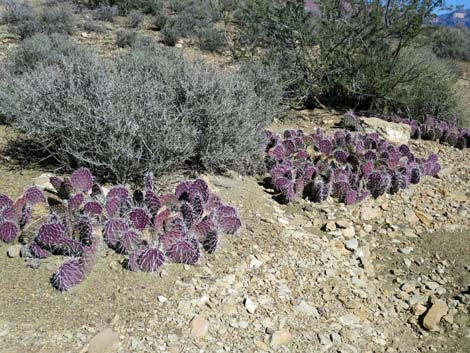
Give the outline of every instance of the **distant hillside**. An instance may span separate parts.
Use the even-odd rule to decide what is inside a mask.
[[[439,25],[448,26],[463,26],[470,27],[470,9],[459,8],[452,12],[445,14],[437,16],[434,22]]]

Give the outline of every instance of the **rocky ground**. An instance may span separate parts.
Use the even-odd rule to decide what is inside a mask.
[[[418,185],[393,196],[386,195],[376,200],[368,199],[360,205],[346,206],[333,201],[317,204],[302,200],[289,205],[278,204],[273,198],[273,191],[265,187],[260,179],[235,175],[223,176],[204,176],[216,193],[240,209],[244,226],[241,235],[226,237],[220,251],[208,256],[197,266],[168,265],[158,274],[132,273],[121,268],[122,257],[102,249],[100,262],[84,283],[66,294],[57,293],[47,282],[61,259],[47,259],[38,270],[30,269],[9,244],[0,245],[0,344],[3,352],[163,352],[407,352],[470,352],[470,221],[470,183],[469,150],[461,151],[431,142],[412,141],[412,148],[420,154],[438,153],[444,166],[440,178],[428,178]],[[13,196],[47,170],[39,168],[19,169],[7,157],[1,167],[0,191]],[[295,125],[309,131],[315,126],[332,127],[337,120],[336,115],[320,111],[296,113]],[[288,119],[273,125],[278,130],[295,123]]]

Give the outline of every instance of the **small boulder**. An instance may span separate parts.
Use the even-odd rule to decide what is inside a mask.
[[[285,329],[280,329],[282,330],[275,331],[271,336],[270,342],[271,346],[275,347],[285,345],[291,342],[293,338],[292,334],[287,330]]]
[[[380,136],[394,144],[399,145],[403,144],[407,144],[410,138],[411,132],[411,127],[407,124],[388,122],[384,120],[377,118],[367,118],[361,117],[360,121],[365,133],[370,133],[377,132]]]
[[[435,302],[428,311],[424,317],[423,322],[423,326],[428,330],[433,331],[437,330],[440,320],[446,315],[448,311],[448,307],[446,303],[442,300],[438,299]]]
[[[7,253],[8,257],[13,258],[19,257],[21,253],[21,248],[23,247],[19,244],[15,244],[17,245],[13,245],[8,248]]]
[[[209,327],[209,323],[205,318],[204,316],[200,315],[195,315],[191,322],[191,335],[195,338],[199,340],[204,338],[206,335],[208,331]]]
[[[88,349],[87,353],[102,353],[111,352],[114,350],[115,346],[119,341],[119,335],[111,329],[107,328],[99,333],[94,337],[92,339],[89,343]]]

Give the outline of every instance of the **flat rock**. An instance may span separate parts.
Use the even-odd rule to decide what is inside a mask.
[[[191,322],[191,336],[192,336],[197,339],[203,339],[206,335],[208,331],[209,327],[209,323],[205,318],[203,315],[195,315]]]
[[[345,242],[345,245],[346,249],[351,250],[349,251],[354,251],[358,248],[359,244],[357,239],[353,238]]]
[[[371,133],[376,132],[382,137],[390,142],[398,145],[403,144],[407,144],[410,138],[411,131],[411,127],[409,125],[405,124],[389,122],[378,118],[367,118],[361,117],[360,120],[365,133]]]
[[[317,309],[306,302],[302,300],[294,309],[296,312],[304,314],[309,315],[316,317],[319,317],[319,313]]]
[[[287,330],[286,329],[282,329],[277,331],[276,331],[271,335],[270,342],[271,346],[275,347],[278,346],[285,345],[292,341],[293,337],[291,333]]]
[[[87,353],[105,353],[114,351],[116,345],[119,341],[119,334],[108,328],[95,335],[89,343],[88,349]]]
[[[44,173],[33,179],[33,184],[37,186],[42,189],[55,190],[49,180],[52,175],[53,177],[53,174],[51,173]]]
[[[376,218],[380,215],[380,211],[378,208],[368,207],[363,207],[361,210],[361,219],[365,221],[367,221],[372,220]]]
[[[436,330],[438,326],[441,319],[447,314],[448,310],[447,304],[443,300],[437,299],[428,311],[424,317],[423,322],[423,326],[428,330],[432,331]]]
[[[432,219],[425,213],[417,210],[416,209],[415,214],[417,217],[425,226],[430,227],[432,224]]]
[[[249,297],[246,297],[244,301],[244,304],[246,309],[249,313],[254,314],[256,310],[257,307]]]

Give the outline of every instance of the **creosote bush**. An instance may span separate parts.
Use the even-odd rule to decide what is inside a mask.
[[[31,220],[33,207],[39,203],[47,203],[50,212],[46,220],[39,227],[33,238],[22,248],[21,253],[31,267],[37,268],[41,263],[41,259],[56,255],[69,257],[58,268],[51,278],[51,284],[60,291],[66,291],[84,281],[93,268],[105,246],[127,257],[125,267],[131,271],[157,272],[166,262],[180,263],[194,265],[200,261],[203,251],[211,254],[219,248],[224,234],[236,234],[242,225],[236,209],[221,202],[219,198],[210,192],[208,185],[201,179],[180,182],[173,193],[157,195],[152,174],[146,174],[144,190],[131,190],[125,186],[118,185],[106,190],[96,183],[90,171],[85,168],[79,168],[69,177],[61,178],[54,176],[49,179],[54,189],[49,191],[53,196],[46,198],[43,191],[37,187],[29,187],[22,196],[15,201],[0,193],[0,240],[11,244]],[[98,233],[97,229],[102,229],[102,234]]]
[[[255,171],[259,166],[259,148],[264,130],[277,112],[280,92],[275,77],[263,77],[270,89],[260,94],[260,87],[238,72],[222,72],[202,62],[187,60],[171,49],[151,45],[118,55],[110,60],[98,56],[83,49],[83,56],[62,56],[57,64],[43,65],[19,75],[4,69],[0,82],[0,113],[15,127],[48,149],[61,164],[72,169],[78,165],[88,165],[100,176],[107,176],[123,181],[137,177],[147,170],[161,172],[176,168],[201,168],[218,171],[230,169],[246,172]],[[264,75],[260,69],[258,77]]]
[[[456,78],[452,77],[450,68],[422,47],[421,35],[432,15],[434,9],[439,8],[441,1],[428,0],[420,1],[394,1],[330,0],[286,1],[251,0],[242,2],[235,14],[239,29],[234,51],[237,57],[252,55],[279,67],[285,84],[285,97],[296,107],[313,107],[317,106],[348,107],[376,112],[388,111],[406,114],[419,119],[428,114],[450,117],[455,111],[455,101],[452,86]]]

